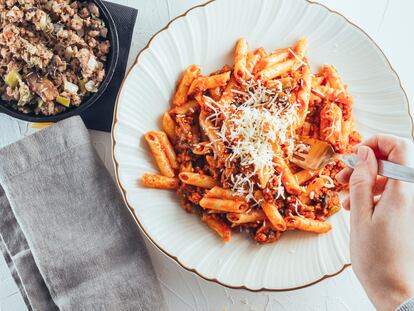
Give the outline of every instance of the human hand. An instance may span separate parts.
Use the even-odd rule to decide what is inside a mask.
[[[340,172],[336,178],[339,182],[345,184],[349,182],[350,188],[350,196],[343,204],[344,208],[351,211],[351,260],[354,271],[375,306],[379,310],[393,311],[406,300],[414,296],[414,184],[407,183],[377,176],[378,166],[376,157],[400,164],[414,167],[414,145],[408,140],[389,135],[377,135],[362,143],[357,150],[357,164],[354,170],[347,168]]]

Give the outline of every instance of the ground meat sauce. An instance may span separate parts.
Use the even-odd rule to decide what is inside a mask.
[[[100,16],[99,9],[95,3],[67,0],[0,0],[0,95],[5,105],[23,113],[48,116],[52,116],[82,104],[83,100],[91,94],[97,91],[105,76],[105,65],[111,45],[107,38],[108,30]]]

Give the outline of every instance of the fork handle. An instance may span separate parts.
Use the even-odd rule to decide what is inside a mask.
[[[414,183],[414,168],[409,167],[393,163],[393,162],[382,160],[378,160],[378,174],[382,176],[388,177],[394,179],[412,183]],[[356,154],[347,154],[341,156],[341,160],[348,166],[351,168],[355,168],[356,164]]]

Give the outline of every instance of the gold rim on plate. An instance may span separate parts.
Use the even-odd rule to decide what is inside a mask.
[[[111,133],[112,145],[112,157],[115,168],[116,181],[121,191],[124,201],[135,220],[142,231],[155,247],[159,249],[163,253],[173,260],[186,270],[195,274],[204,279],[232,289],[244,289],[252,292],[269,291],[281,292],[284,291],[290,291],[305,288],[320,282],[325,279],[333,277],[341,273],[347,268],[351,266],[351,263],[346,263],[340,270],[335,273],[325,275],[319,279],[307,284],[301,286],[290,288],[283,288],[279,289],[269,288],[251,289],[245,286],[234,286],[227,284],[221,282],[215,278],[210,278],[203,275],[196,270],[185,266],[177,257],[170,254],[155,242],[150,235],[145,229],[136,215],[132,206],[128,201],[126,194],[126,190],[120,181],[118,172],[119,170],[119,164],[116,159],[114,153],[116,142],[114,132],[118,121],[117,116],[118,112],[119,98],[124,86],[125,82],[128,78],[130,73],[134,67],[138,64],[141,53],[150,47],[151,43],[158,34],[168,29],[171,24],[178,19],[185,17],[189,12],[197,8],[205,7],[217,0],[211,0],[206,3],[194,6],[189,9],[184,13],[171,20],[168,24],[153,35],[146,45],[138,54],[134,62],[128,71],[121,85],[117,96],[114,110],[114,114]],[[398,79],[400,87],[406,99],[407,105],[407,112],[411,120],[411,134],[414,140],[414,121],[411,112],[408,97],[403,87],[399,76],[382,50],[374,40],[360,27],[352,22],[342,14],[320,3],[308,0],[303,0],[312,5],[317,5],[323,7],[332,13],[340,16],[345,19],[348,23],[360,30],[381,52],[391,69]]]

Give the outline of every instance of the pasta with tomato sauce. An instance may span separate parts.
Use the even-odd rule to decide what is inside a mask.
[[[339,191],[343,190],[333,177],[345,166],[340,160],[334,160],[319,171],[305,171],[290,161],[294,153],[306,151],[309,146],[302,141],[303,137],[315,138],[329,142],[338,153],[348,153],[362,139],[354,127],[352,113],[352,98],[335,68],[329,65],[322,66],[316,73],[312,73],[306,56],[307,38],[300,38],[293,46],[268,53],[264,48],[249,50],[248,42],[243,38],[236,42],[233,67],[226,65],[209,75],[202,75],[199,65],[190,65],[184,72],[178,83],[172,102],[173,107],[163,115],[163,131],[147,132],[146,138],[160,171],[161,175],[145,174],[142,179],[142,185],[154,188],[175,189],[182,205],[187,212],[199,214],[204,222],[225,241],[230,241],[232,231],[247,231],[259,244],[277,241],[285,230],[299,230],[317,233],[326,233],[332,228],[326,219],[340,209]]]

